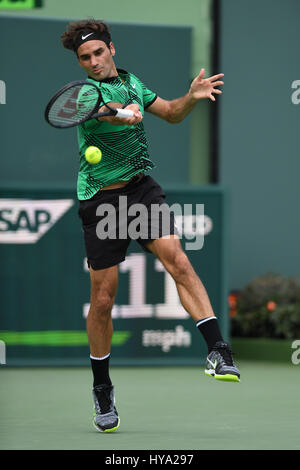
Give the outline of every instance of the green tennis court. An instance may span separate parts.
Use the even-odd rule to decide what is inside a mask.
[[[299,365],[251,362],[239,362],[242,376],[242,383],[220,383],[211,378],[204,376],[203,367],[169,367],[155,368],[113,367],[111,374],[116,390],[116,403],[121,419],[121,427],[113,434],[98,433],[92,425],[91,371],[87,368],[11,368],[1,367],[0,374],[1,429],[0,442],[1,449],[80,449],[129,450],[148,449],[194,449],[300,449],[299,412],[299,396],[300,382]]]

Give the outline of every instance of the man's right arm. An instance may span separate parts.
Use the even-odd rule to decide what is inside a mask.
[[[173,100],[166,100],[159,97],[147,108],[147,111],[165,120],[170,123],[179,123],[190,113],[199,100],[207,98],[215,102],[215,98],[214,94],[220,94],[223,92],[216,87],[224,84],[225,83],[221,80],[225,74],[218,74],[204,79],[205,70],[202,68],[198,76],[193,81],[190,86],[188,93],[181,97]]]

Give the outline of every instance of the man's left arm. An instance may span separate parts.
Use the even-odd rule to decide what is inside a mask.
[[[215,98],[214,94],[220,94],[223,92],[216,87],[225,84],[221,80],[224,74],[218,74],[208,78],[204,78],[205,70],[201,69],[200,73],[193,81],[187,94],[182,97],[169,101],[159,97],[145,110],[165,120],[170,123],[179,123],[189,114],[199,100],[202,99],[208,98],[215,102]]]

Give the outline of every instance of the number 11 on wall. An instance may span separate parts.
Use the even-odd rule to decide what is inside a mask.
[[[112,312],[112,318],[146,318],[173,319],[188,319],[189,315],[183,307],[180,302],[175,282],[169,273],[165,269],[159,260],[155,259],[154,269],[158,272],[164,272],[164,302],[159,304],[146,304],[146,255],[141,253],[131,253],[119,267],[120,273],[129,273],[129,305],[114,305]],[[84,317],[88,315],[89,304],[84,304]]]

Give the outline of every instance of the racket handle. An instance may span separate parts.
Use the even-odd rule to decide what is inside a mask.
[[[117,111],[116,116],[117,117],[123,118],[132,117],[134,114],[132,110],[128,110],[124,109],[116,108]]]

